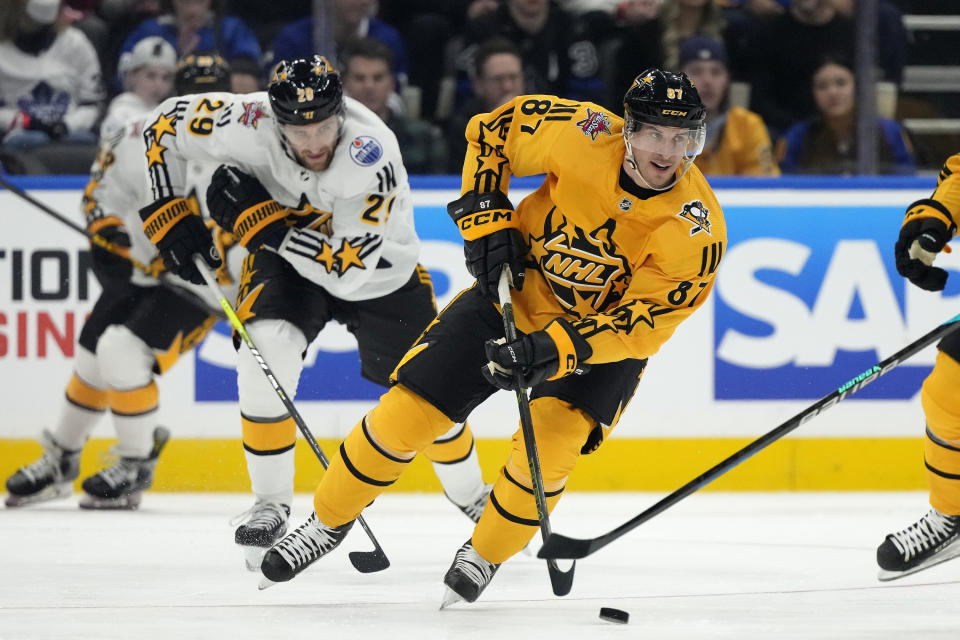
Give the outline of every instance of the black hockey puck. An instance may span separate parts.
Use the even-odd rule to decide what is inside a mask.
[[[626,624],[629,620],[629,614],[625,611],[609,607],[601,607],[599,617],[603,620],[610,622],[621,624]]]

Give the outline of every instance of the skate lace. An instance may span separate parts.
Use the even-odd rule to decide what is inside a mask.
[[[45,478],[50,477],[55,479],[59,471],[59,465],[57,459],[48,452],[44,452],[38,460],[21,468],[20,471],[31,483],[35,483]]]
[[[103,481],[113,489],[119,488],[122,484],[132,482],[136,477],[139,470],[138,462],[134,460],[125,458],[120,458],[111,466],[101,470],[98,474]]]
[[[309,561],[312,557],[319,556],[333,548],[338,541],[338,537],[333,533],[334,530],[323,525],[317,519],[315,514],[311,514],[310,518],[302,525],[282,539],[274,548],[292,568]]]
[[[230,525],[234,526],[246,519],[243,526],[250,528],[256,528],[269,529],[277,527],[283,523],[286,516],[282,511],[282,507],[278,504],[264,501],[257,501],[251,508],[236,516],[230,520]]]
[[[927,549],[935,546],[953,534],[960,518],[947,516],[932,508],[931,511],[918,521],[905,529],[891,535],[894,544],[903,555],[905,560],[910,560],[913,556],[921,553]]]
[[[471,545],[466,545],[459,549],[456,555],[455,562],[458,569],[477,585],[484,586],[490,581],[498,565],[488,562],[480,556]]]

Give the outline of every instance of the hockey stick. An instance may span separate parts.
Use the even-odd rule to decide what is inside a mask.
[[[957,315],[889,357],[839,387],[779,426],[765,434],[664,498],[646,510],[614,529],[598,537],[586,539],[577,539],[557,534],[550,536],[539,551],[538,558],[584,558],[617,539],[703,487],[774,442],[861,389],[920,351],[960,327],[960,315]]]
[[[300,414],[261,354],[217,282],[215,275],[200,255],[194,254],[194,262],[206,283],[214,293],[233,327],[240,335],[286,409],[293,418],[301,433],[325,470],[330,466],[328,460]],[[370,529],[362,515],[356,518],[374,545],[373,551],[353,551],[348,554],[350,561],[359,572],[366,573],[381,571],[391,566],[389,560]]]
[[[534,496],[538,513],[540,530],[545,544],[552,535],[544,489],[542,483],[541,471],[527,391],[520,368],[515,368],[513,373],[516,386],[516,394],[520,417],[521,429],[525,445]],[[517,334],[510,290],[510,266],[504,265],[498,284],[498,295],[502,310],[504,330],[507,343],[516,342]],[[554,559],[548,559],[547,564],[553,592],[557,596],[567,595],[572,587],[575,561],[566,572],[562,571]]]
[[[170,282],[167,275],[162,273],[158,274],[149,266],[128,255],[123,254],[120,247],[101,236],[86,229],[11,183],[0,174],[0,185],[14,194],[86,237],[94,244],[112,254],[129,261],[133,267],[147,275],[158,279],[162,285],[166,287],[192,304],[206,310],[211,310],[209,306],[189,291]],[[222,316],[214,310],[217,315]]]

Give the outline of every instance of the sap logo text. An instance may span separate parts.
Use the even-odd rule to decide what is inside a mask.
[[[893,353],[909,341],[909,336],[922,334],[939,319],[955,315],[958,302],[956,295],[932,294],[904,284],[884,259],[885,253],[874,239],[838,240],[832,247],[832,254],[812,256],[811,246],[788,239],[760,237],[732,245],[725,254],[723,274],[717,281],[718,300],[729,309],[718,310],[716,358],[735,367],[769,370],[789,365],[802,368],[831,367],[841,352]],[[941,253],[937,266],[955,270],[960,269],[960,259]],[[932,364],[933,353],[910,359],[913,365]],[[894,278],[901,296],[895,291]]]

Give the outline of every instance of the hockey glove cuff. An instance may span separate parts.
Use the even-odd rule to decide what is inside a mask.
[[[940,203],[934,200],[926,199],[913,203],[908,209],[895,246],[895,258],[897,271],[918,287],[931,291],[939,291],[944,288],[947,278],[947,271],[932,265],[937,253],[942,250],[950,252],[950,248],[945,244],[957,233],[957,226],[948,210]]]
[[[222,165],[214,173],[206,194],[208,207],[211,216],[221,228],[232,233],[240,244],[252,252],[266,244],[275,248],[279,246],[287,230],[286,219],[289,212],[272,198],[258,179],[234,167]]]
[[[485,352],[490,362],[482,369],[483,376],[492,384],[500,388],[518,390],[514,372],[519,367],[524,387],[534,387],[545,381],[558,379],[571,374],[581,375],[589,371],[589,365],[583,362],[592,355],[592,347],[565,319],[557,318],[544,329],[525,335],[507,344],[505,339],[488,340],[485,345]]]
[[[497,191],[481,194],[470,190],[459,199],[448,204],[448,213],[457,224],[464,239],[464,255],[469,273],[477,279],[479,289],[486,298],[493,301],[498,301],[497,288],[500,274],[504,265],[509,265],[511,276],[510,286],[518,290],[523,288],[525,263],[528,248],[521,233],[517,227],[516,213],[508,198],[501,192]]]
[[[149,239],[156,245],[167,269],[184,279],[196,284],[203,284],[204,280],[193,262],[193,254],[199,254],[210,267],[216,269],[222,264],[219,254],[213,243],[210,231],[199,216],[193,213],[184,198],[166,198],[140,210],[141,219],[144,220],[144,230]]]

